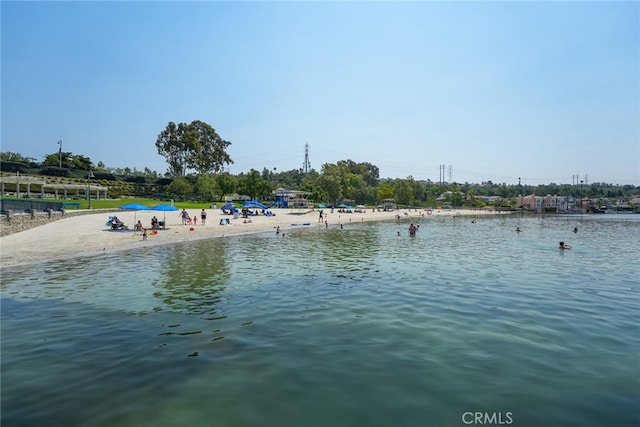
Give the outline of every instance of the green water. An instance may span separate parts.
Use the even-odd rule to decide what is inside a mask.
[[[632,426],[640,424],[640,310],[639,285],[640,219],[634,215],[477,218],[428,218],[421,221],[418,236],[408,237],[405,222],[353,224],[340,228],[297,227],[285,231],[285,237],[274,233],[240,236],[2,270],[2,419],[2,426],[173,426],[196,425],[235,426],[473,426],[477,411],[483,424],[529,426]],[[569,252],[556,249],[560,239],[574,246]]]

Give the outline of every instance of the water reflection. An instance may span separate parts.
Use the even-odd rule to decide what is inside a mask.
[[[186,314],[205,314],[210,315],[219,313],[215,305],[222,300],[222,293],[231,279],[227,250],[228,242],[223,239],[212,239],[185,245],[172,246],[169,252],[165,254],[160,268],[162,272],[159,279],[154,285],[155,290],[152,294],[163,303],[154,310],[161,311],[168,309]]]

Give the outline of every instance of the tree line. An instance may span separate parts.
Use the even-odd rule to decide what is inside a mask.
[[[603,183],[594,183],[587,185],[549,184],[536,186],[496,184],[490,181],[481,183],[437,183],[430,181],[417,181],[411,176],[393,179],[380,179],[378,166],[367,162],[358,162],[348,159],[322,165],[320,171],[313,169],[304,174],[300,168],[286,171],[264,168],[260,171],[254,169],[234,175],[224,171],[225,166],[234,162],[226,151],[232,143],[220,137],[212,126],[197,119],[189,124],[169,122],[156,138],[156,151],[165,158],[169,169],[162,175],[145,167],[143,171],[127,168],[108,168],[101,162],[94,164],[90,157],[69,152],[57,152],[45,155],[42,163],[13,152],[0,152],[0,169],[4,172],[33,173],[44,175],[83,178],[90,169],[97,180],[123,180],[137,183],[133,190],[138,195],[215,201],[235,192],[255,199],[268,200],[273,198],[273,190],[280,187],[310,192],[310,200],[332,204],[344,202],[372,205],[378,204],[384,199],[394,199],[398,204],[408,206],[433,206],[446,204],[456,206],[481,207],[490,204],[513,207],[518,194],[552,195],[595,198],[628,199],[640,192],[640,188],[630,185],[621,186]],[[499,196],[498,203],[488,203],[484,197]]]

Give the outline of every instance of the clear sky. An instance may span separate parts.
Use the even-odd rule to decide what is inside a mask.
[[[492,182],[514,184],[571,183],[575,173],[591,182],[640,185],[640,2],[389,2],[367,1],[345,2],[216,2],[22,2],[1,1],[1,149],[41,160],[58,149],[57,140],[63,140],[63,150],[86,156],[109,167],[149,168],[163,174],[168,166],[155,147],[156,138],[169,122],[206,121],[232,146],[227,150],[235,162],[228,170],[235,174],[265,167],[282,171],[303,167],[305,142],[309,144],[310,166],[319,171],[322,165],[348,159],[378,165],[382,177],[438,180],[441,164],[456,182]]]

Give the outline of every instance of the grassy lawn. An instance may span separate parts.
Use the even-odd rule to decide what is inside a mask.
[[[93,209],[116,209],[124,205],[136,203],[151,207],[161,204],[170,204],[170,202],[164,200],[145,198],[127,198],[123,199],[109,199],[91,200],[91,205]],[[226,203],[224,202],[197,202],[187,201],[179,202],[174,202],[174,206],[180,209],[209,209],[213,203],[220,207]],[[24,201],[26,200],[69,203],[80,203],[80,209],[88,209],[89,202],[85,199],[81,200],[67,200],[50,198],[38,199],[22,199],[15,199],[18,200]],[[73,210],[74,208],[67,208]],[[10,198],[4,198],[8,200]]]

